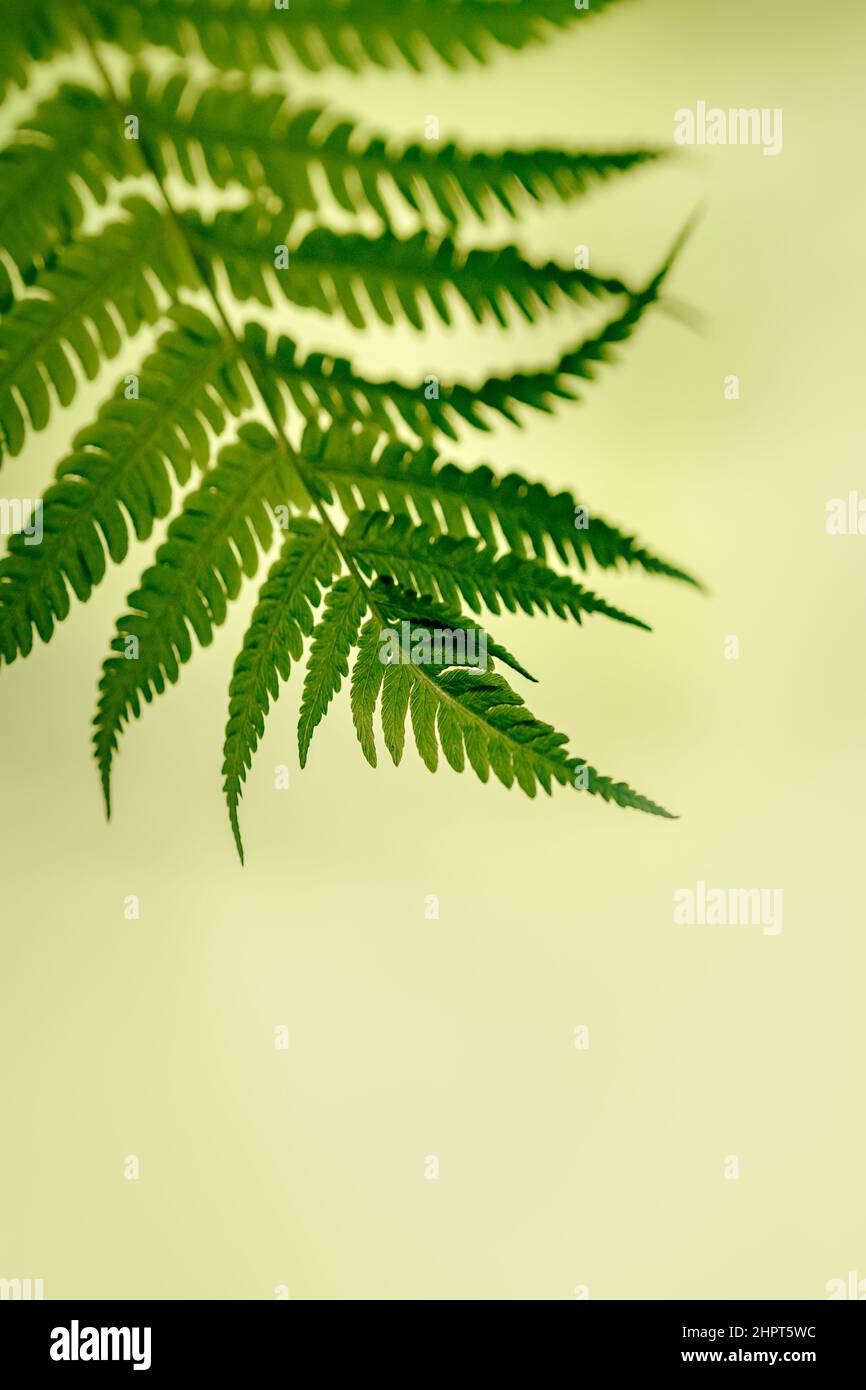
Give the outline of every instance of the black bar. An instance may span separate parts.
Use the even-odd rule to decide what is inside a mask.
[[[318,1342],[308,1309],[289,1302],[6,1301],[0,1304],[0,1373],[17,1370],[16,1383],[31,1373],[55,1377],[136,1374],[142,1379],[193,1371],[199,1383],[244,1373],[304,1374],[297,1358],[302,1345]],[[862,1370],[865,1321],[862,1308],[839,1301],[572,1302],[565,1317],[553,1325],[569,1338],[569,1360],[574,1370],[641,1371],[696,1370],[715,1365],[732,1372],[741,1368],[804,1365],[821,1375],[845,1369],[854,1374]],[[352,1337],[351,1320],[342,1338],[330,1335],[320,1343],[321,1368],[327,1371],[342,1346],[358,1371],[370,1357],[410,1369],[399,1349],[399,1326],[373,1353],[375,1331],[367,1326],[363,1339]],[[423,1329],[423,1369],[429,1373],[441,1356],[444,1374],[455,1369],[455,1349],[448,1347],[446,1328],[437,1314],[436,1336]],[[511,1324],[503,1350],[521,1339],[520,1329]],[[484,1336],[485,1357],[497,1344]]]

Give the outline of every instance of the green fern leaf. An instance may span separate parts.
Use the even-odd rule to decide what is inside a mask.
[[[610,320],[602,329],[562,356],[553,367],[535,372],[488,378],[477,387],[439,382],[439,393],[431,398],[420,385],[412,386],[390,379],[371,380],[358,375],[348,360],[316,352],[301,360],[296,343],[282,335],[270,350],[265,331],[256,323],[245,326],[245,348],[252,362],[277,377],[304,418],[311,423],[320,422],[323,413],[335,421],[354,420],[394,435],[403,423],[421,440],[428,440],[437,432],[452,440],[458,440],[457,424],[464,423],[485,432],[492,428],[484,412],[499,415],[519,426],[518,405],[551,414],[554,401],[575,401],[581,397],[568,378],[593,379],[599,365],[614,360],[615,349],[629,337],[658,294],[634,296],[625,312]]]
[[[237,415],[252,402],[238,369],[234,349],[203,314],[189,307],[175,312],[176,327],[161,337],[155,351],[141,366],[137,397],[128,399],[124,383],[101,409],[95,422],[77,434],[72,454],[58,466],[56,481],[42,499],[42,541],[33,546],[21,535],[10,538],[9,555],[0,561],[0,658],[8,663],[32,649],[34,626],[44,642],[50,640],[56,622],[67,618],[70,606],[68,588],[84,603],[104,576],[107,562],[121,563],[128,553],[130,524],[138,541],[149,538],[155,521],[167,515],[173,503],[170,472],[181,486],[188,482],[192,467],[206,468],[212,446],[206,425],[219,434],[228,414]]]
[[[589,297],[632,295],[623,281],[549,263],[538,265],[525,261],[515,247],[461,252],[450,239],[438,240],[423,232],[401,240],[388,231],[375,238],[318,227],[308,233],[294,249],[285,244],[286,228],[254,206],[220,213],[209,224],[192,212],[184,220],[197,246],[214,265],[223,265],[235,297],[272,305],[278,292],[292,303],[328,314],[342,313],[355,328],[364,328],[371,313],[386,325],[393,325],[400,314],[418,331],[424,327],[424,309],[429,308],[447,325],[454,321],[449,295],[461,300],[478,324],[493,320],[506,328],[510,310],[519,312],[530,323],[562,301],[581,303]],[[281,247],[289,253],[286,268],[275,270],[275,252]]]
[[[69,405],[78,386],[70,358],[77,359],[88,381],[95,378],[104,360],[116,357],[125,343],[117,319],[128,336],[158,319],[162,311],[151,283],[154,276],[171,299],[182,285],[193,283],[193,266],[162,215],[139,197],[125,201],[126,218],[67,248],[56,265],[39,278],[39,295],[18,300],[0,324],[0,455],[21,453],[29,428],[39,432],[49,423],[52,407],[52,389],[61,406]]]
[[[440,535],[402,515],[360,512],[352,518],[345,533],[345,545],[365,574],[392,578],[404,587],[429,594],[450,607],[464,602],[476,613],[483,605],[496,614],[501,610],[552,613],[561,618],[572,616],[579,624],[585,614],[598,614],[649,631],[646,624],[541,563],[509,553],[497,556],[477,538]]]
[[[405,725],[415,673],[411,666],[402,664],[384,664],[384,670],[381,697],[381,719],[383,735],[386,747],[396,766],[401,762],[405,745]]]
[[[104,664],[95,724],[94,746],[108,809],[110,805],[110,774],[120,732],[130,718],[139,716],[142,698],[148,702],[179,678],[181,667],[193,655],[192,636],[204,647],[212,641],[214,628],[225,621],[228,602],[238,597],[243,576],[252,577],[259,565],[259,545],[264,551],[273,541],[275,523],[271,508],[288,504],[296,488],[288,464],[272,435],[258,424],[242,425],[237,442],[225,447],[199,489],[185,499],[183,510],[170,526],[166,540],[157,552],[155,564],[144,573],[139,588],[128,597],[130,611],[119,620],[117,634],[110,645],[115,653]]]
[[[550,148],[469,153],[450,142],[437,149],[415,143],[404,147],[358,131],[352,123],[321,107],[294,108],[281,92],[259,95],[245,85],[193,87],[178,73],[161,85],[139,70],[130,79],[130,108],[138,114],[162,178],[176,169],[191,187],[198,187],[200,159],[219,189],[236,183],[259,197],[271,192],[297,211],[319,208],[313,176],[322,176],[339,206],[351,214],[372,210],[387,224],[390,220],[388,200],[394,194],[422,217],[434,209],[452,225],[470,210],[483,222],[496,209],[516,217],[523,204],[554,198],[563,202],[583,194],[590,183],[628,172],[660,156],[657,150],[567,152]]]
[[[569,379],[593,380],[600,366],[616,360],[616,350],[631,337],[648,309],[657,302],[683,238],[643,290],[633,293],[625,310],[564,355],[552,368],[488,379],[476,387],[441,382],[436,394],[392,380],[372,381],[358,376],[348,360],[315,353],[300,361],[295,343],[281,336],[271,351],[265,331],[256,323],[246,326],[245,349],[252,362],[277,377],[306,421],[317,424],[323,412],[336,422],[351,419],[394,435],[402,421],[422,439],[428,439],[437,431],[454,440],[459,438],[454,424],[462,421],[485,432],[491,428],[483,411],[498,414],[518,426],[521,422],[515,408],[521,404],[550,414],[554,400],[579,400],[579,394]],[[669,567],[655,572],[671,573]]]
[[[374,769],[377,765],[374,729],[374,715],[380,692],[385,668],[380,658],[380,622],[372,617],[364,626],[361,633],[351,679],[351,707],[354,726],[365,758]]]
[[[414,737],[417,749],[426,767],[433,773],[437,772],[439,761],[439,746],[436,733],[437,703],[436,691],[431,681],[416,676],[413,680],[410,696],[410,713]]]
[[[320,522],[304,518],[293,519],[279,558],[273,565],[262,590],[233,672],[229,695],[229,713],[224,746],[223,778],[232,828],[241,861],[244,857],[238,817],[239,805],[246,776],[264,729],[265,718],[272,703],[278,698],[280,680],[288,680],[292,660],[300,660],[304,638],[314,630],[314,610],[321,603],[321,593],[337,574],[340,562],[329,532]]]
[[[111,116],[103,98],[83,87],[63,84],[56,95],[39,105],[33,115],[18,128],[13,144],[0,151],[0,250],[11,260],[26,284],[31,282],[41,268],[53,262],[60,247],[67,243],[85,218],[85,191],[99,206],[107,202],[111,180],[119,180],[135,171],[135,163],[127,141],[121,139],[118,116]],[[5,265],[0,259],[0,311],[6,312],[15,297],[15,288]]]
[[[616,0],[594,0],[585,11],[561,0],[445,0],[433,6],[426,0],[365,0],[291,0],[290,6],[277,9],[272,0],[89,0],[105,36],[136,53],[148,44],[160,45],[183,57],[190,53],[190,32],[194,33],[202,55],[216,67],[229,71],[252,71],[258,64],[280,71],[289,52],[306,70],[317,72],[330,63],[356,73],[368,63],[385,69],[400,65],[421,72],[428,54],[456,68],[467,58],[484,63],[495,46],[515,51],[537,42],[581,19],[603,10]]]
[[[539,785],[549,794],[555,784],[583,789],[617,805],[670,819],[671,813],[621,782],[599,774],[584,761],[567,754],[565,736],[535,718],[501,676],[491,672],[473,672],[460,666],[441,672],[407,665],[385,666],[381,716],[387,745],[396,764],[402,759],[406,711],[411,704],[413,730],[420,755],[432,772],[438,767],[438,746],[454,771],[463,772],[467,761],[481,781],[487,782],[491,771],[509,789],[515,782],[532,798]]]
[[[407,722],[427,768],[444,761],[534,793],[560,783],[660,816],[664,809],[570,756],[563,735],[534,718],[492,664],[532,677],[473,617],[484,609],[582,619],[587,612],[645,627],[548,564],[622,566],[695,582],[625,532],[523,476],[442,462],[431,442],[575,399],[658,300],[677,249],[643,290],[615,277],[531,260],[509,245],[483,249],[451,238],[468,220],[517,215],[530,204],[575,199],[600,180],[630,172],[659,156],[655,150],[471,149],[433,137],[406,145],[317,104],[300,105],[262,80],[265,68],[281,75],[291,57],[308,70],[486,62],[497,49],[520,50],[615,2],[596,0],[586,9],[555,0],[233,0],[4,0],[0,95],[16,83],[35,98],[0,156],[0,460],[25,445],[146,326],[170,320],[152,353],[78,434],[41,502],[41,539],[15,534],[0,565],[0,665],[30,653],[140,540],[174,512],[164,540],[121,616],[100,681],[93,742],[109,813],[112,763],[123,728],[178,677],[196,645],[206,646],[283,524],[288,534],[261,593],[231,680],[223,769],[231,826],[242,859],[238,806],[269,709],[310,636],[298,730],[300,762],[350,670],[352,718],[365,758],[376,765],[376,708],[393,762],[404,757]],[[426,390],[387,376],[371,380],[344,358],[308,351],[252,322],[239,331],[240,306],[250,301],[340,315],[356,328],[384,324],[539,322],[553,308],[597,301],[607,321],[549,366]],[[210,465],[216,437],[247,408],[270,424],[246,423]],[[71,52],[77,81],[53,83],[52,59]],[[333,230],[321,193],[363,227]],[[397,629],[413,650],[386,664],[384,639]],[[122,201],[131,177],[150,194]],[[196,195],[190,208],[174,194],[179,181]],[[92,216],[118,201],[121,220]],[[294,442],[298,414],[307,428],[298,453]],[[195,469],[204,474],[178,503]]]
[[[325,434],[312,426],[304,433],[303,450],[321,497],[329,505],[337,499],[348,516],[361,510],[376,511],[384,507],[396,514],[415,515],[431,531],[442,531],[441,513],[447,535],[458,538],[468,535],[470,525],[489,548],[496,549],[501,538],[515,555],[546,559],[551,550],[565,563],[575,560],[585,571],[591,558],[601,569],[633,564],[652,574],[668,577],[700,587],[691,574],[659,557],[611,523],[581,509],[575,497],[567,492],[554,493],[516,473],[496,475],[486,464],[467,471],[452,463],[443,463],[433,449],[412,450],[402,443],[385,441],[373,431],[352,432],[351,428],[336,426]],[[585,529],[578,526],[578,519],[587,521]]]
[[[348,576],[336,582],[327,595],[324,612],[317,625],[309,656],[302,697],[298,730],[300,766],[305,767],[314,730],[324,717],[349,670],[349,655],[357,640],[359,631],[367,606],[365,594],[361,592],[354,577]]]

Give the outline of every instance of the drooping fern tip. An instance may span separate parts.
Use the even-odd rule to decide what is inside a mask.
[[[403,762],[408,734],[431,773],[443,764],[533,795],[562,785],[663,819],[670,812],[568,752],[567,737],[533,715],[509,681],[536,680],[493,632],[499,614],[552,615],[573,625],[599,619],[649,631],[648,625],[583,582],[588,572],[630,568],[697,587],[695,578],[567,490],[554,491],[528,474],[461,460],[472,434],[527,426],[533,412],[553,413],[578,399],[664,299],[688,229],[642,285],[588,265],[541,261],[515,242],[526,207],[577,200],[604,182],[648,168],[665,152],[655,149],[474,148],[429,129],[401,143],[325,105],[297,103],[290,70],[426,68],[436,62],[463,69],[551,40],[617,0],[577,7],[560,0],[402,0],[291,0],[5,0],[0,91],[35,95],[0,156],[0,464],[77,403],[81,385],[114,361],[120,381],[76,435],[39,503],[39,531],[13,524],[0,566],[0,666],[30,655],[139,543],[162,538],[120,616],[99,681],[92,743],[109,816],[113,770],[125,727],[180,677],[196,648],[210,646],[248,581],[270,560],[230,679],[222,779],[233,837],[243,860],[239,807],[270,710],[295,665],[304,671],[298,723],[298,764],[308,766],[316,732],[344,686],[362,756],[376,768],[380,742],[395,765]],[[539,324],[563,306],[581,322],[559,357],[470,383],[436,373],[434,391],[395,372],[374,376],[328,344],[330,319],[340,317],[359,335],[384,326]],[[497,229],[498,244],[472,245],[479,223]],[[260,306],[279,311],[280,333],[261,322]]]

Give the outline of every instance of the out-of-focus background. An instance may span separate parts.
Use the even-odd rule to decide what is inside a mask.
[[[250,588],[217,641],[123,739],[113,822],[106,828],[87,740],[99,666],[123,602],[156,545],[140,550],[30,659],[0,673],[2,932],[0,939],[0,1277],[42,1277],[46,1297],[269,1298],[424,1299],[697,1298],[825,1298],[827,1281],[865,1273],[862,834],[865,537],[826,534],[826,501],[866,487],[863,441],[862,59],[866,12],[856,1],[647,0],[614,8],[546,46],[457,74],[298,77],[295,92],[323,95],[371,124],[421,139],[426,116],[477,145],[672,143],[675,110],[697,104],[783,109],[784,151],[772,159],[754,147],[702,147],[503,230],[532,256],[571,261],[576,244],[590,246],[594,268],[648,275],[695,207],[704,215],[675,272],[670,293],[707,315],[700,333],[657,311],[580,405],[462,441],[456,457],[520,469],[578,495],[705,578],[709,597],[649,577],[596,575],[598,588],[654,624],[652,637],[608,624],[505,619],[494,630],[542,679],[530,706],[573,736],[574,751],[674,808],[682,819],[664,823],[564,793],[537,803],[446,769],[432,779],[411,750],[401,768],[367,768],[355,743],[344,693],[317,736],[304,774],[296,761],[297,677],[282,691],[242,807],[249,865],[236,863],[218,778],[228,680],[254,596]],[[358,341],[337,323],[285,308],[279,322],[312,348],[351,346],[363,370],[482,378],[489,370],[548,362],[581,335],[573,310],[536,329],[371,332]],[[672,895],[696,885],[784,890],[783,930],[675,925]],[[4,496],[32,496],[122,368],[118,363],[4,471]],[[290,790],[274,789],[274,765],[290,766]],[[123,918],[129,894],[141,897],[141,921]],[[140,1158],[140,1180],[124,1179],[126,1156]],[[740,400],[725,399],[727,376],[739,376]],[[439,897],[439,920],[424,917],[428,895]]]

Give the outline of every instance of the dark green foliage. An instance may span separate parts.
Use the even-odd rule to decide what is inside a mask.
[[[5,98],[8,86],[26,88],[30,80],[33,63],[45,61],[70,48],[74,33],[68,26],[68,6],[58,0],[44,0],[38,4],[31,0],[4,0],[2,16],[2,41],[0,45],[0,99]]]
[[[147,43],[164,46],[180,56],[188,56],[192,36],[203,54],[217,69],[252,72],[261,65],[280,71],[285,49],[306,69],[315,72],[332,63],[356,73],[368,63],[385,69],[402,64],[420,72],[430,54],[455,67],[467,59],[484,62],[495,45],[518,50],[609,6],[616,0],[593,0],[589,9],[579,10],[568,0],[440,0],[435,5],[426,0],[294,0],[279,10],[272,0],[92,0],[91,7],[103,33],[136,53]]]
[[[264,730],[264,723],[270,704],[278,698],[280,680],[288,679],[291,661],[301,660],[304,638],[312,632],[321,595],[339,569],[340,560],[326,527],[320,522],[300,518],[293,521],[279,557],[272,568],[262,590],[233,673],[229,697],[229,715],[224,748],[223,777],[233,831],[239,853],[243,855],[238,819],[238,804],[253,755]]]
[[[42,74],[39,92],[0,159],[0,460],[15,454],[113,360],[120,380],[60,463],[40,505],[41,536],[14,534],[0,566],[0,665],[31,654],[127,554],[167,519],[167,532],[118,622],[100,682],[93,744],[108,807],[113,763],[123,728],[180,676],[196,645],[207,646],[264,555],[283,543],[259,594],[231,679],[222,776],[232,830],[242,856],[238,806],[269,712],[294,664],[305,665],[298,726],[299,762],[306,766],[314,734],[349,677],[352,718],[364,758],[376,766],[376,712],[391,760],[403,761],[408,728],[429,770],[444,762],[534,794],[561,784],[657,816],[667,811],[568,754],[565,736],[533,717],[496,668],[535,679],[478,621],[481,611],[602,617],[643,629],[646,625],[576,581],[575,569],[631,567],[695,585],[691,576],[585,506],[520,472],[442,460],[438,447],[574,400],[662,297],[678,246],[645,284],[534,257],[506,240],[473,246],[471,229],[519,217],[527,205],[575,199],[606,178],[626,175],[658,157],[653,149],[472,148],[448,138],[397,142],[319,104],[297,105],[280,80],[285,68],[423,68],[433,56],[453,68],[531,45],[614,3],[596,0],[588,11],[559,0],[290,0],[40,0],[4,0],[0,90],[29,89],[35,68],[74,52],[75,83]],[[356,331],[382,325],[535,324],[558,309],[595,309],[594,327],[574,331],[572,347],[549,365],[461,382],[439,368],[423,383],[366,372],[360,350],[344,357],[304,338],[323,321],[298,309],[344,318]],[[423,655],[383,660],[390,634],[413,632]],[[276,307],[288,331],[271,335],[257,319],[255,305]],[[148,325],[158,330],[145,356],[132,340]]]
[[[262,551],[274,541],[273,507],[286,504],[294,489],[288,464],[275,440],[262,427],[250,423],[241,428],[237,443],[226,446],[200,488],[186,499],[180,515],[171,523],[165,543],[158,549],[154,566],[145,571],[139,588],[129,596],[130,611],[118,621],[118,632],[111,645],[116,655],[107,658],[101,680],[94,743],[107,803],[109,799],[111,765],[120,730],[130,717],[139,715],[141,698],[148,702],[179,678],[181,665],[191,659],[193,634],[204,647],[212,641],[214,627],[225,621],[228,602],[238,597],[243,576],[254,576]]]
[[[453,611],[429,596],[419,596],[413,590],[402,588],[386,576],[380,576],[373,590],[374,603],[388,625],[397,626],[406,620],[414,630],[423,629],[432,634],[445,631],[469,633],[479,630],[475,621]],[[485,633],[487,650],[491,656],[534,683],[536,679],[503,647]]]
[[[34,280],[39,269],[52,263],[59,247],[67,243],[82,224],[87,194],[99,205],[106,203],[112,181],[136,171],[129,144],[121,138],[118,119],[112,119],[104,100],[90,89],[64,84],[57,95],[39,105],[33,115],[20,126],[15,142],[0,153],[0,250],[12,261],[26,285]],[[14,284],[0,260],[0,311],[7,311],[15,296]]]
[[[197,160],[201,157],[212,181],[221,189],[236,184],[254,194],[275,193],[294,211],[319,208],[313,177],[320,174],[338,205],[348,213],[374,212],[387,224],[391,219],[388,201],[394,196],[421,216],[435,209],[448,223],[455,223],[469,210],[483,221],[495,210],[514,216],[526,201],[565,200],[582,194],[590,183],[631,170],[659,156],[655,150],[568,152],[550,149],[468,153],[452,142],[437,148],[389,143],[382,135],[370,136],[321,107],[294,107],[280,91],[260,96],[245,84],[226,88],[195,88],[180,74],[161,84],[139,70],[130,78],[131,104],[151,138],[160,176],[175,170],[194,188],[199,183]]]
[[[206,426],[221,432],[229,414],[236,415],[252,402],[230,346],[206,317],[190,307],[176,310],[177,327],[163,336],[155,353],[142,364],[137,398],[128,399],[124,383],[101,410],[96,421],[76,436],[73,453],[58,466],[56,483],[44,494],[42,510],[44,538],[40,546],[29,545],[21,535],[10,538],[10,555],[0,561],[0,653],[7,662],[31,650],[34,625],[43,641],[51,639],[55,621],[65,619],[70,608],[66,582],[80,601],[86,601],[104,576],[107,560],[120,564],[128,552],[130,522],[137,540],[147,540],[156,521],[169,514],[173,502],[171,474],[181,486],[188,482],[193,465],[205,469],[210,461],[210,438]]]
[[[216,265],[223,265],[235,298],[270,305],[276,302],[275,289],[293,304],[328,314],[341,313],[355,328],[364,328],[373,316],[389,327],[402,318],[421,331],[431,310],[445,325],[454,322],[453,303],[461,301],[477,324],[492,319],[505,328],[515,310],[531,323],[566,299],[579,304],[590,297],[631,295],[623,281],[553,264],[536,265],[524,259],[515,247],[461,252],[450,239],[436,239],[423,231],[403,240],[386,231],[375,238],[318,227],[292,245],[284,221],[275,221],[255,205],[239,211],[221,211],[210,223],[190,214],[188,227],[196,245]],[[274,269],[275,251],[282,246],[288,253],[289,264],[283,269]]]
[[[0,323],[0,454],[17,455],[25,445],[28,429],[43,430],[51,417],[53,395],[62,407],[71,403],[76,391],[75,363],[91,381],[105,360],[117,357],[125,343],[125,335],[134,335],[145,323],[155,323],[164,311],[154,290],[154,278],[170,299],[176,299],[181,286],[191,284],[193,267],[181,243],[161,215],[142,198],[130,198],[124,205],[127,217],[68,247],[63,256],[38,279],[39,294],[19,299]]]
[[[318,494],[331,505],[336,499],[347,514],[384,507],[395,516],[413,513],[431,530],[442,530],[459,539],[474,532],[490,547],[496,547],[500,536],[514,555],[532,554],[544,560],[552,551],[565,565],[575,560],[584,571],[591,560],[603,568],[635,564],[647,572],[697,584],[689,574],[659,558],[611,524],[589,514],[585,529],[576,525],[579,504],[570,493],[552,494],[542,485],[517,474],[496,475],[486,464],[467,471],[452,463],[443,463],[432,448],[413,450],[403,444],[385,440],[373,432],[336,427],[325,433],[312,426],[304,433],[303,456],[310,462]]]
[[[569,578],[553,571],[538,560],[526,559],[510,552],[499,556],[479,538],[436,534],[424,525],[414,525],[408,516],[380,512],[362,513],[353,518],[345,532],[347,550],[366,574],[388,576],[405,586],[432,593],[448,606],[463,602],[475,613],[485,607],[492,612],[523,610],[527,614],[552,612],[561,619],[570,616],[580,623],[584,614],[600,614],[630,625],[646,628],[645,624],[610,605]]]
[[[349,654],[356,641],[367,604],[365,596],[353,576],[347,576],[336,583],[328,593],[323,613],[317,625],[308,660],[301,705],[298,732],[300,765],[305,766],[314,730],[324,717],[332,700],[348,673]]]

